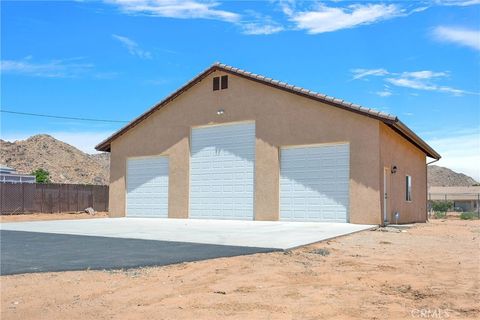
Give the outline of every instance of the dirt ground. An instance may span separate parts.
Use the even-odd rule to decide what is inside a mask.
[[[480,319],[479,284],[479,259],[480,221],[434,220],[399,233],[374,231],[366,231],[291,251],[211,260],[163,267],[118,271],[94,271],[30,274],[1,277],[1,319],[269,319]]]
[[[11,215],[0,215],[0,223],[15,222],[35,221],[48,220],[58,220],[81,219],[100,218],[104,218],[108,217],[108,212],[96,212],[95,215],[90,215],[86,213],[79,213],[74,212],[70,213],[35,213],[31,214]]]

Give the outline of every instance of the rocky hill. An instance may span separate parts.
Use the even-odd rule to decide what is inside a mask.
[[[438,166],[434,165],[430,165],[428,168],[428,186],[471,186],[479,183],[470,177],[464,174],[455,172],[448,168]]]
[[[92,154],[88,155],[91,157],[100,163],[100,164],[105,172],[105,173],[107,177],[109,176],[110,162],[110,153],[106,152],[101,152],[103,153]]]
[[[0,164],[2,164],[15,169],[19,172],[29,174],[33,171],[39,168],[43,168],[49,172],[51,181],[55,183],[101,184],[108,184],[109,178],[109,154],[99,154],[89,155],[68,144],[58,140],[48,135],[41,134],[33,136],[25,140],[11,142],[0,140]]]

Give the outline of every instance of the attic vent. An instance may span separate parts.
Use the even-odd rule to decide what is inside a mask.
[[[228,77],[229,76],[225,75],[221,77],[221,89],[227,89],[228,87]]]
[[[213,91],[216,91],[222,89],[222,90],[228,88],[228,76],[226,75],[219,77],[214,77],[213,80]]]
[[[219,90],[220,88],[220,77],[214,77],[213,80],[213,91]]]

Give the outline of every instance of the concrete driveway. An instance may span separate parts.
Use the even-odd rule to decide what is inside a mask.
[[[260,221],[207,220],[191,219],[165,219],[143,218],[106,218],[102,219],[74,220],[4,223],[0,227],[3,230],[90,236],[180,242],[232,246],[280,249],[284,250],[337,237],[372,228],[372,225],[363,225],[342,223]]]

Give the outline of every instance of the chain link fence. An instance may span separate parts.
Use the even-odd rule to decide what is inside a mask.
[[[51,213],[74,212],[82,211],[91,206],[96,211],[108,211],[108,186],[104,185],[88,185],[66,184],[6,183],[0,183],[0,215],[32,213]]]
[[[431,214],[434,214],[434,210],[435,204],[443,204],[442,207],[446,207],[441,210],[445,214],[445,218],[450,212],[454,215],[454,213],[462,214],[460,213],[470,213],[480,219],[480,193],[464,193],[459,192],[455,193],[432,193],[428,192],[428,209]]]

